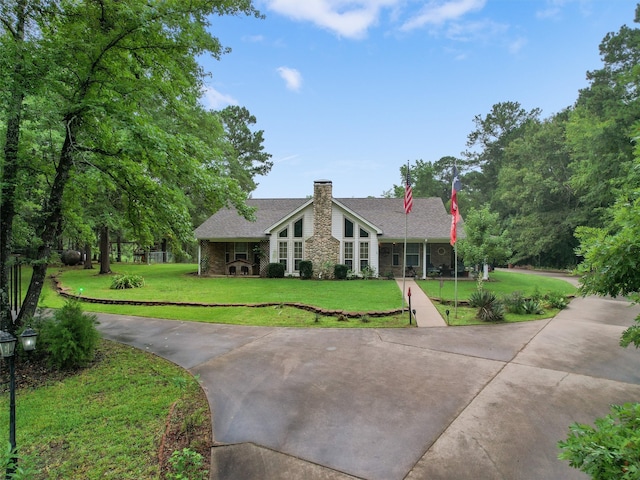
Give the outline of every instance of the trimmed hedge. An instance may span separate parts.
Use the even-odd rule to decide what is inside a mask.
[[[349,268],[347,265],[341,264],[336,264],[334,267],[334,278],[340,280],[342,280],[346,279],[348,274]]]
[[[313,265],[311,261],[305,260],[303,260],[299,262],[299,266],[300,278],[303,279],[311,279],[313,276]]]
[[[285,268],[283,264],[279,263],[269,263],[267,267],[267,278],[284,278],[285,270]]]

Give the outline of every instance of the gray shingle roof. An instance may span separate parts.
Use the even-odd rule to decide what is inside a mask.
[[[247,205],[256,208],[256,222],[249,221],[241,217],[235,209],[223,208],[214,214],[195,230],[195,236],[199,239],[237,239],[266,238],[265,230],[310,200],[307,198],[302,199],[247,199]]]
[[[265,230],[283,219],[309,201],[309,197],[301,199],[249,199],[246,204],[256,208],[256,222],[245,221],[235,210],[226,208],[217,212],[195,230],[195,236],[199,239],[252,239],[265,238]],[[335,198],[337,202],[379,228],[382,232],[381,239],[395,240],[405,238],[405,216],[402,198]],[[451,217],[440,198],[414,198],[413,210],[407,217],[407,238],[422,241],[440,239],[444,241],[449,238]]]
[[[336,200],[380,228],[383,233],[380,239],[400,239],[405,237],[405,223],[404,202],[402,198],[350,198]],[[437,197],[430,198],[413,198],[413,210],[407,217],[407,238],[424,241],[424,239],[448,239],[450,234],[451,216],[446,210],[441,199]]]

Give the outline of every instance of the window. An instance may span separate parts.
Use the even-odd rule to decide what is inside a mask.
[[[281,238],[287,238],[288,236],[288,228],[285,228],[280,232],[278,236]]]
[[[294,237],[297,238],[302,238],[303,234],[303,222],[302,218],[300,219],[294,223]]]
[[[361,238],[367,238],[369,237],[369,233],[361,228],[360,227],[359,234]]]
[[[361,271],[366,268],[369,264],[369,243],[367,242],[361,242],[359,247],[360,261],[360,269]]]
[[[347,238],[353,238],[354,236],[354,223],[351,221],[345,218],[344,223],[344,237]]]
[[[294,243],[294,268],[295,272],[300,270],[299,265],[303,257],[303,242],[297,241],[295,242]]]
[[[248,244],[245,242],[237,242],[239,243],[235,243],[234,247],[235,253],[235,260],[247,260],[248,256]]]
[[[420,244],[414,244],[407,244],[406,255],[406,266],[419,266],[420,263],[419,260]]]
[[[344,245],[344,264],[348,266],[350,268],[348,269],[353,269],[353,242],[345,242]]]
[[[286,272],[287,270],[288,247],[288,242],[279,242],[279,263],[283,264],[285,269]]]

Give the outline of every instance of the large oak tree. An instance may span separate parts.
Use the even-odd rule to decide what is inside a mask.
[[[10,86],[2,104],[2,117],[5,124],[4,151],[2,166],[2,219],[0,288],[3,294],[1,307],[3,326],[11,329],[35,312],[50,254],[62,231],[65,209],[65,191],[70,182],[88,185],[97,178],[121,191],[122,213],[140,238],[150,239],[159,233],[178,241],[191,236],[190,205],[185,186],[215,209],[229,203],[247,215],[251,214],[244,204],[247,195],[238,181],[228,175],[222,159],[221,123],[217,116],[205,111],[199,103],[205,74],[196,58],[207,54],[217,58],[228,51],[208,29],[210,15],[260,15],[249,0],[167,0],[163,1],[65,0],[35,2],[11,0],[0,9],[2,52],[2,64],[14,67],[9,73],[2,73]],[[31,282],[17,324],[8,326],[7,267],[12,246],[11,228],[16,216],[15,192],[24,187],[24,170],[35,167],[40,191],[41,207],[33,220],[38,249]],[[40,128],[31,138],[49,138],[47,158],[33,158],[34,149],[19,133]],[[24,112],[29,109],[34,118],[40,119],[37,125],[24,123]]]

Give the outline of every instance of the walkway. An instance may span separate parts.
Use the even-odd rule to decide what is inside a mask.
[[[640,400],[640,352],[617,346],[621,334],[640,310],[620,300],[591,297],[576,299],[554,319],[514,324],[437,328],[373,329],[312,329],[249,327],[183,322],[99,314],[102,335],[165,357],[199,376],[210,403],[213,418],[212,479],[404,480],[587,479],[585,475],[557,459],[557,442],[565,437],[572,422],[588,423],[609,412],[609,405]]]
[[[409,290],[411,293],[411,309],[416,311],[415,316],[417,327],[443,327],[447,326],[445,321],[429,298],[412,278],[404,279],[400,278],[395,280],[402,292],[404,283],[404,290],[405,306],[409,301],[408,296]]]

